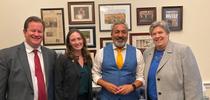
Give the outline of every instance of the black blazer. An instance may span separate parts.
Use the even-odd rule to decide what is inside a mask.
[[[77,100],[78,94],[79,94],[80,76],[80,68],[81,68],[79,64],[72,59],[70,59],[63,55],[61,55],[58,57],[57,64],[55,70],[55,87],[56,91],[55,96],[56,94],[56,100]],[[88,85],[89,84],[89,93],[87,100],[92,100],[92,81],[91,68],[92,64],[87,64],[90,78]]]

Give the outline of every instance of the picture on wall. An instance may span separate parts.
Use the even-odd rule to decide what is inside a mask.
[[[85,37],[87,44],[87,45],[89,48],[93,48],[96,47],[96,39],[95,26],[71,26],[70,25],[69,30],[72,29],[78,29],[80,32],[81,30],[81,32]]]
[[[144,50],[149,47],[153,45],[153,42],[151,36],[150,37],[149,33],[130,33],[129,35],[130,45],[132,45],[141,50],[142,54]]]
[[[41,11],[41,17],[42,19],[45,23],[45,31],[44,35],[43,44],[44,46],[51,45],[64,45],[65,43],[65,36],[64,19],[64,15],[63,8],[42,8]]]
[[[108,45],[108,44],[112,44],[113,42],[111,37],[101,37],[100,40],[100,48],[102,48]]]
[[[182,26],[183,20],[182,21],[183,17],[182,19],[183,15],[183,6],[169,6],[165,7],[162,7],[162,20],[164,20],[168,22],[170,30],[173,31],[178,31],[182,30]]]
[[[137,25],[148,25],[152,24],[152,22],[156,21],[156,7],[149,7],[145,8],[137,8],[136,12],[137,11],[136,15],[137,13]]]
[[[104,31],[111,31],[111,25],[116,22],[123,22],[127,24],[128,26],[128,30],[131,30],[131,4],[99,4],[99,28],[101,32]]]
[[[94,2],[68,2],[68,10],[69,20],[69,24],[94,24],[95,22],[95,13]]]

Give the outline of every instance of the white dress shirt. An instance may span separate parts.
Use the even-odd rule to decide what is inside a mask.
[[[28,44],[25,42],[24,42],[26,50],[28,62],[29,62],[29,65],[31,73],[32,80],[34,93],[34,100],[38,100],[38,90],[37,77],[35,75],[35,70],[34,55],[34,51],[33,53],[34,48],[33,48]],[[45,72],[43,60],[42,52],[40,47],[39,47],[37,48],[38,52],[37,51],[40,60],[42,71],[44,77],[44,81],[46,85]]]

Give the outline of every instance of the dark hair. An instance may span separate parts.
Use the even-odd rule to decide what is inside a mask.
[[[155,21],[157,22],[153,22],[150,27],[149,30],[150,34],[151,34],[153,30],[157,27],[159,27],[163,28],[166,32],[167,33],[169,34],[170,32],[169,26],[167,22],[165,21]]]
[[[73,61],[78,61],[78,57],[75,55],[74,50],[71,44],[70,43],[69,39],[71,38],[69,38],[71,34],[75,32],[79,33],[83,40],[83,47],[81,51],[82,53],[83,58],[85,63],[89,63],[92,64],[92,60],[88,50],[87,49],[87,43],[85,38],[83,34],[77,29],[70,29],[70,30],[67,35],[66,42],[66,51],[65,55],[69,58],[75,60]]]
[[[113,23],[111,27],[112,32],[110,33],[112,34],[114,29],[116,25],[123,24],[128,32],[128,25],[125,23],[121,21],[116,21],[118,22]]]
[[[29,24],[31,22],[38,22],[42,23],[43,27],[43,31],[45,31],[45,25],[44,21],[40,18],[36,16],[31,16],[27,18],[24,23],[24,27],[23,31],[26,32]]]

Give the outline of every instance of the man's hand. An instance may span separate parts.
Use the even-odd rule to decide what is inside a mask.
[[[133,91],[134,89],[132,85],[133,84],[125,84],[127,85],[123,85],[118,87],[118,92],[117,90],[116,94],[120,94],[124,95],[129,93]]]

